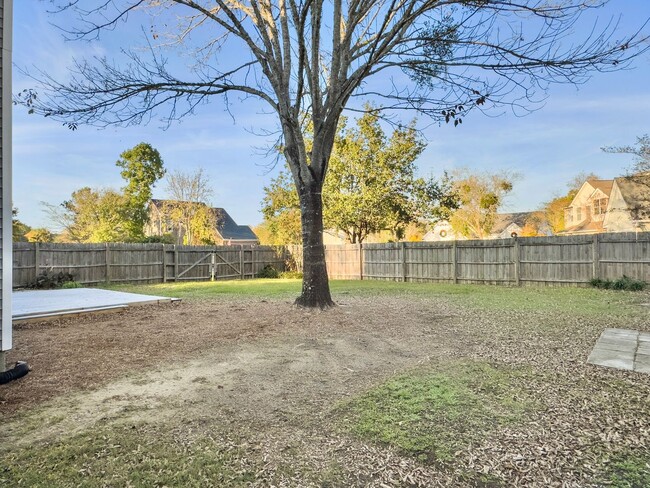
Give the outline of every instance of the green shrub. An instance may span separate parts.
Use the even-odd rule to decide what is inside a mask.
[[[73,281],[66,281],[68,282],[64,282],[61,286],[62,289],[70,289],[81,288],[83,285],[81,283]]]
[[[299,271],[285,271],[281,273],[280,274],[280,278],[285,279],[302,279],[303,275],[303,273]]]
[[[280,272],[273,266],[269,264],[266,264],[263,269],[258,272],[256,276],[259,278],[268,278],[275,279],[280,277]]]
[[[590,285],[593,287],[603,289],[623,290],[630,291],[638,291],[642,290],[646,287],[647,283],[643,281],[633,279],[625,275],[623,277],[614,281],[608,280],[604,280],[597,278],[590,280]]]
[[[36,277],[36,279],[28,284],[26,288],[37,289],[54,289],[63,287],[64,283],[74,282],[74,276],[70,273],[61,271],[57,273],[46,270]]]
[[[176,239],[173,234],[167,233],[168,234],[148,236],[139,241],[141,243],[153,243],[172,244],[176,244]]]
[[[603,280],[599,278],[594,278],[589,281],[591,286],[596,288],[603,289],[610,289],[612,284],[613,283],[609,280]]]

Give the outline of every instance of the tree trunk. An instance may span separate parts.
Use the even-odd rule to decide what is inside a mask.
[[[323,208],[321,190],[321,185],[315,182],[310,185],[305,185],[299,189],[299,194],[301,209],[301,217],[303,244],[303,271],[302,294],[296,299],[295,304],[300,307],[325,309],[335,305],[331,297],[327,273],[323,240]]]

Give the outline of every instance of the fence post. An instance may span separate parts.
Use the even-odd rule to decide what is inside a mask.
[[[216,273],[216,252],[213,252],[211,255],[210,277],[210,281],[215,281]]]
[[[110,282],[110,262],[111,258],[110,251],[110,244],[106,242],[105,247],[105,281],[108,285]]]
[[[513,252],[514,256],[513,257],[514,263],[515,285],[520,287],[520,245],[519,240],[516,236],[514,239]]]
[[[363,245],[364,244],[360,243],[358,244],[359,250],[359,279],[363,281]]]
[[[34,268],[35,279],[37,279],[40,271],[40,245],[37,241],[34,244],[34,257],[35,261]]]
[[[174,281],[177,282],[178,280],[178,264],[179,266],[178,258],[179,254],[178,253],[177,245],[175,243],[174,246]]]
[[[240,280],[244,280],[244,245],[240,243]]]
[[[401,242],[401,259],[402,275],[401,280],[402,282],[406,282],[407,278],[407,270],[406,249],[406,242]]]
[[[167,281],[166,268],[167,270],[167,254],[166,245],[162,243],[162,250],[163,254],[162,259],[162,277],[163,283],[166,283]]]
[[[458,261],[457,256],[457,252],[458,248],[457,245],[457,241],[455,238],[452,242],[452,267],[453,283],[456,284],[458,283],[457,262]]]
[[[599,235],[597,234],[593,234],[592,249],[593,260],[592,277],[596,279],[600,278],[600,262]]]

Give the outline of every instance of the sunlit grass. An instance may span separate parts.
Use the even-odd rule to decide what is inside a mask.
[[[507,287],[503,286],[423,283],[404,283],[388,281],[333,280],[329,283],[335,300],[350,296],[409,296],[423,298],[441,298],[469,307],[490,310],[510,310],[523,311],[556,310],[569,314],[588,315],[628,315],[642,312],[635,305],[641,302],[650,302],[650,295],[646,292],[622,292],[588,288],[522,287]],[[109,289],[138,293],[189,299],[206,299],[219,296],[227,297],[276,298],[290,299],[299,295],[301,288],[301,279],[253,279],[209,282],[188,282],[147,285],[113,285]]]
[[[525,418],[525,413],[540,407],[527,398],[519,383],[524,371],[505,366],[497,366],[482,362],[455,362],[398,375],[345,403],[336,410],[336,414],[345,430],[362,438],[392,446],[423,461],[434,462],[448,462],[453,460],[454,452],[482,442],[494,430],[504,425],[518,422]]]
[[[238,461],[239,452],[230,448],[226,449],[206,438],[193,442],[181,442],[168,433],[163,425],[140,424],[136,425],[113,425],[96,428],[58,442],[18,449],[0,457],[0,486],[40,488],[82,486],[86,487],[127,486],[141,487],[158,486],[162,487],[247,486],[254,478],[254,471],[243,469]]]

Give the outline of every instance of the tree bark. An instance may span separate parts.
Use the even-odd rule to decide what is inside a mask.
[[[301,218],[303,242],[303,272],[302,293],[296,300],[294,304],[301,307],[326,309],[335,305],[331,297],[325,259],[325,250],[323,242],[323,209],[321,189],[322,185],[316,182],[298,187],[301,209]]]

